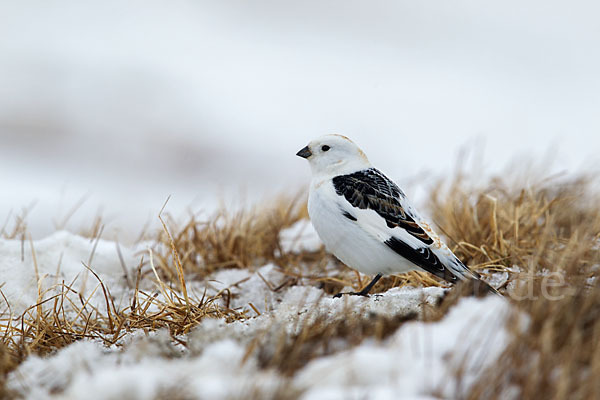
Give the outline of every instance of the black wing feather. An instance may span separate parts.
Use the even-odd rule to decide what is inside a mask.
[[[428,247],[423,247],[415,249],[409,245],[393,237],[385,241],[385,244],[398,254],[425,270],[447,281],[452,283],[457,281],[457,276],[450,271]]]
[[[333,178],[333,184],[337,194],[344,197],[350,204],[361,209],[371,209],[377,212],[381,217],[385,219],[387,226],[391,228],[399,227],[404,229],[410,234],[425,244],[429,245],[434,242],[429,236],[402,207],[400,202],[405,196],[401,189],[384,175],[376,169],[372,168],[345,175],[337,176]]]

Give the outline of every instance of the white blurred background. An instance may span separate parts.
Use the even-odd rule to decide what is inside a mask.
[[[350,136],[365,150],[374,164],[400,183],[410,183],[407,193],[415,192],[416,177],[448,174],[465,146],[483,151],[479,157],[488,172],[497,171],[516,157],[535,160],[552,155],[548,169],[572,172],[582,168],[596,168],[600,144],[600,3],[590,1],[508,0],[493,3],[473,0],[305,1],[115,1],[0,1],[0,222],[34,203],[29,219],[34,238],[55,230],[80,201],[85,201],[66,226],[75,231],[100,211],[114,232],[137,232],[148,219],[152,221],[168,195],[172,195],[168,208],[175,214],[191,209],[212,208],[220,198],[233,199],[244,193],[253,200],[286,190],[297,190],[309,181],[309,168],[295,153],[315,136],[335,132]]]

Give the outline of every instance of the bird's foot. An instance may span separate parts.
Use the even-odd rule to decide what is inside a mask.
[[[368,293],[369,293],[372,288],[378,281],[382,276],[382,274],[377,274],[371,282],[359,292],[353,292],[339,293],[333,296],[335,298],[339,298],[343,295],[345,294],[350,295],[357,295],[365,297],[369,297]]]
[[[339,293],[333,296],[333,298],[341,298],[343,294],[344,295],[353,295],[357,296],[370,297],[367,293],[359,292],[342,292],[344,293]]]

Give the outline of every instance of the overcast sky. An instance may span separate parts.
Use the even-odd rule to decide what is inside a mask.
[[[243,187],[252,197],[301,187],[309,178],[309,167],[293,154],[315,136],[335,132],[350,136],[365,150],[374,164],[400,183],[420,184],[413,178],[447,173],[455,164],[460,150],[464,145],[483,152],[480,158],[491,173],[518,156],[538,161],[554,147],[552,170],[598,167],[600,123],[600,5],[591,1],[363,1],[115,1],[39,1],[0,1],[0,178],[5,188],[0,204],[0,218],[37,200],[31,216],[34,235],[44,235],[84,195],[87,201],[72,229],[101,208],[114,227],[134,230],[157,211],[169,194],[172,212],[214,205],[219,196],[233,198]]]

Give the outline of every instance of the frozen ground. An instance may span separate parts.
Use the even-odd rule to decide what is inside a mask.
[[[470,384],[494,361],[509,339],[505,324],[509,309],[508,303],[495,295],[484,299],[464,298],[438,322],[409,321],[382,341],[367,339],[355,347],[341,339],[334,344],[334,350],[309,362],[291,376],[263,367],[265,357],[276,357],[280,338],[295,336],[308,324],[322,318],[327,323],[364,316],[399,317],[422,312],[424,304],[434,302],[444,291],[439,288],[395,288],[381,295],[368,298],[348,297],[334,299],[312,285],[296,285],[273,293],[265,282],[279,283],[285,278],[274,265],[266,265],[253,272],[248,270],[221,270],[205,281],[188,281],[190,291],[214,293],[228,287],[233,294],[231,307],[247,311],[247,318],[228,323],[221,319],[206,318],[189,333],[173,341],[166,331],[150,332],[136,331],[123,338],[118,346],[106,347],[94,340],[81,340],[45,357],[31,356],[10,374],[8,387],[31,399],[113,399],[188,398],[197,399],[265,398],[340,399],[377,399],[455,397],[468,389]],[[131,276],[145,248],[121,248],[123,263],[118,256],[115,242],[94,241],[64,232],[59,232],[47,238],[23,245],[21,241],[0,241],[0,273],[3,291],[15,316],[38,300],[37,275],[45,298],[52,294],[52,285],[58,281],[75,282],[85,298],[97,288],[97,281],[81,264],[88,263],[110,289],[115,302],[131,293],[124,270]],[[317,245],[309,228],[302,236],[307,248]],[[102,309],[104,298],[97,294],[90,296],[90,304]],[[261,352],[249,352],[256,338],[261,338]],[[160,296],[157,286],[149,279],[142,284]],[[285,235],[295,237],[306,228],[290,228]],[[33,260],[31,248],[35,249],[37,264]],[[3,319],[9,311],[4,307]]]

